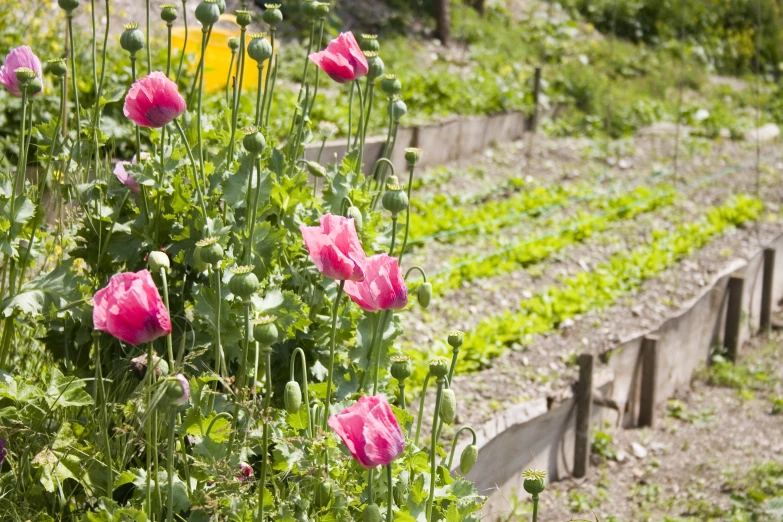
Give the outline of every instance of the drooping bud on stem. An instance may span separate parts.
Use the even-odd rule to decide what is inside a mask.
[[[284,394],[284,402],[286,411],[291,414],[297,414],[302,404],[302,393],[298,382],[293,380],[286,383]]]
[[[170,267],[170,262],[169,258],[167,254],[161,251],[151,251],[148,256],[148,266],[150,270],[153,274],[159,274],[161,268],[168,270]]]
[[[442,399],[440,411],[440,419],[446,424],[451,424],[454,422],[456,415],[456,396],[454,391],[450,388],[442,390]]]

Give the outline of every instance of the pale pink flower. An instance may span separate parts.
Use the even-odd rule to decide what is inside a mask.
[[[355,228],[354,219],[327,214],[320,217],[320,225],[312,227],[302,225],[300,229],[306,246],[313,262],[321,273],[328,278],[339,280],[361,281],[365,277],[363,269],[366,257]]]
[[[328,424],[340,437],[353,457],[365,468],[372,469],[379,465],[387,465],[397,458],[405,449],[405,439],[401,429],[386,399],[382,394],[377,396],[363,396],[352,406],[329,418]]]
[[[120,273],[112,276],[107,286],[97,292],[93,299],[93,325],[96,330],[104,331],[129,344],[139,345],[171,333],[170,317],[149,271],[145,269],[136,273],[130,272]]]
[[[5,87],[9,93],[16,97],[22,97],[22,92],[16,75],[15,70],[21,68],[27,68],[33,70],[40,80],[43,77],[41,61],[33,52],[29,46],[21,46],[10,51],[0,69],[0,81]],[[34,94],[37,96],[41,92]]]
[[[403,308],[407,305],[408,299],[407,287],[396,258],[383,253],[371,257],[366,260],[364,280],[357,282],[347,280],[344,289],[354,302],[366,311],[373,312],[380,310],[398,310]]]
[[[113,172],[119,181],[130,189],[132,193],[137,194],[140,190],[140,185],[132,176],[132,174],[126,171],[126,165],[137,163],[137,157],[135,154],[132,158],[131,162],[121,161],[116,164]],[[142,152],[141,155],[142,160],[146,160],[150,159],[150,153],[146,152]]]
[[[185,100],[178,92],[177,84],[169,79],[163,72],[155,71],[147,76],[137,80],[131,87],[126,97],[123,111],[126,116],[140,126],[154,128],[163,127],[181,115],[187,108]]]
[[[347,83],[364,76],[368,73],[368,63],[355,38],[352,33],[340,33],[338,38],[331,41],[325,50],[310,54],[309,58],[335,81],[339,83]]]

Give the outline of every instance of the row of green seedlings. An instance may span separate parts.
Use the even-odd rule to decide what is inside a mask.
[[[535,335],[554,330],[565,320],[592,310],[603,309],[613,304],[619,297],[637,289],[644,281],[654,277],[686,256],[703,247],[728,229],[757,219],[763,208],[763,202],[748,195],[736,195],[721,206],[712,207],[699,219],[678,225],[673,231],[654,230],[652,234],[652,242],[630,251],[619,252],[593,270],[578,273],[520,303],[515,312],[506,312],[483,320],[475,329],[465,334],[458,369],[464,372],[473,372],[483,369],[495,358],[503,354],[510,345],[529,344]],[[416,360],[419,374],[423,372],[423,355],[416,349],[406,349],[407,353]]]

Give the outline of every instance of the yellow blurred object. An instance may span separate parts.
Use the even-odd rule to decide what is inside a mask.
[[[231,62],[231,51],[228,46],[228,38],[240,36],[240,29],[236,22],[235,16],[224,14],[213,28],[208,42],[205,63],[204,86],[206,91],[213,92],[225,89],[226,82],[229,77],[229,66]],[[192,74],[196,71],[201,51],[202,39],[202,32],[200,26],[188,27],[188,37],[186,53],[194,56],[193,60],[186,63],[187,68]],[[258,83],[258,70],[257,63],[246,55],[243,84],[243,90],[255,90]],[[172,46],[175,51],[182,49],[185,35],[184,27],[174,27],[172,31]],[[264,65],[263,75],[270,61],[267,60]],[[249,31],[246,35],[246,46],[250,39]],[[236,61],[240,52],[238,52],[233,66],[236,70]]]

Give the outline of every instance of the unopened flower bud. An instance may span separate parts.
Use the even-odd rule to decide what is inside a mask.
[[[545,490],[545,485],[546,471],[535,469],[527,469],[522,474],[524,479],[523,486],[526,492],[532,495],[536,496]]]
[[[229,37],[227,40],[227,44],[229,48],[232,52],[234,52],[238,50],[240,45],[239,38],[235,37]]]
[[[304,161],[305,166],[309,174],[317,178],[321,178],[325,177],[327,173],[325,168],[317,162],[312,160]]]
[[[460,471],[463,475],[467,475],[471,470],[475,464],[477,460],[478,454],[478,449],[476,445],[470,444],[463,450],[460,459],[459,467]]]
[[[464,333],[456,330],[449,333],[447,339],[448,343],[452,348],[457,349],[463,344],[464,340]]]
[[[405,155],[405,159],[407,163],[410,167],[415,167],[419,162],[422,154],[422,150],[418,148],[405,148],[404,151]]]
[[[367,505],[364,510],[362,516],[362,522],[382,522],[382,518],[379,506],[374,503]]]
[[[67,67],[66,63],[64,59],[53,59],[47,61],[45,67],[45,71],[46,71],[57,77],[63,77],[67,71]]]
[[[262,316],[254,321],[253,332],[253,338],[262,346],[269,346],[275,343],[278,338],[278,331],[274,323],[275,318],[271,316]]]
[[[327,507],[331,501],[333,492],[333,487],[331,481],[322,481],[319,485],[316,491],[315,496],[315,503],[316,507],[320,508]]]
[[[361,233],[363,226],[363,216],[361,211],[359,208],[352,205],[347,209],[346,213],[348,218],[352,218],[354,221],[355,228],[357,232]]]
[[[252,21],[252,12],[244,10],[239,10],[235,12],[237,24],[241,26],[239,27],[246,28]]]
[[[407,106],[401,99],[397,99],[390,102],[388,106],[388,112],[391,117],[393,121],[398,122],[407,112]]]
[[[436,356],[429,360],[429,370],[431,374],[437,378],[441,378],[445,377],[448,373],[450,364],[449,360],[440,356]]]
[[[202,0],[195,9],[195,17],[201,24],[205,28],[215,24],[219,20],[221,12],[219,6],[216,2],[216,0]]]
[[[432,284],[428,282],[425,282],[420,285],[417,293],[418,297],[418,301],[421,307],[425,309],[429,306],[431,300],[432,294]]]
[[[243,146],[247,151],[256,156],[261,154],[266,146],[265,137],[254,127],[249,127],[244,130],[246,135],[243,139]]]
[[[243,299],[248,297],[257,292],[260,287],[260,283],[257,277],[253,271],[253,265],[248,265],[246,266],[239,266],[234,268],[232,277],[229,281],[229,288],[233,294]]]
[[[299,410],[302,405],[302,393],[298,382],[293,380],[286,383],[284,394],[284,402],[286,411],[291,414],[295,414],[299,412]]]
[[[365,51],[364,54],[368,62],[368,71],[367,76],[369,81],[373,82],[384,74],[385,67],[384,63],[376,51]]]
[[[262,15],[264,22],[273,27],[279,23],[283,21],[283,15],[280,10],[281,4],[264,4],[265,10]]]
[[[182,406],[188,402],[190,394],[190,386],[188,380],[181,374],[177,374],[167,383],[166,392],[166,396],[169,400],[171,405],[176,406]]]
[[[60,8],[64,10],[67,14],[71,15],[72,11],[80,6],[79,0],[58,0],[58,4]]]
[[[120,44],[122,48],[129,53],[132,57],[145,46],[145,37],[143,32],[139,28],[139,24],[134,22],[125,25],[124,30],[120,37]]]
[[[170,25],[177,19],[177,12],[175,4],[164,4],[160,6],[161,10],[161,19]]]
[[[378,36],[374,34],[362,34],[358,43],[361,50],[365,52],[379,52],[380,48],[378,40],[377,41]]]
[[[273,52],[270,42],[266,38],[266,33],[257,33],[252,35],[251,34],[251,39],[247,49],[248,54],[254,61],[258,62],[260,66],[263,62],[267,60],[272,56]]]
[[[381,81],[381,88],[383,92],[387,94],[390,98],[398,94],[401,90],[401,83],[399,79],[393,74],[386,74]]]
[[[170,262],[169,258],[167,254],[161,251],[153,251],[149,253],[147,261],[148,262],[148,266],[151,272],[157,274],[159,273],[161,268],[168,270],[170,267]]]
[[[392,217],[396,217],[398,213],[407,209],[409,204],[407,195],[402,186],[394,183],[389,183],[387,186],[382,198],[382,204],[384,208],[392,213]]]
[[[455,392],[449,388],[443,390],[442,393],[440,409],[439,414],[441,419],[444,423],[449,425],[453,423],[456,415],[456,409],[457,405]]]
[[[209,265],[215,266],[222,261],[224,254],[222,246],[219,243],[219,238],[215,237],[211,237],[200,240],[196,244],[197,248],[200,248],[199,254],[200,260]]]
[[[391,368],[391,375],[401,383],[405,381],[412,373],[412,366],[410,357],[402,355],[396,355],[391,358],[392,363]]]

